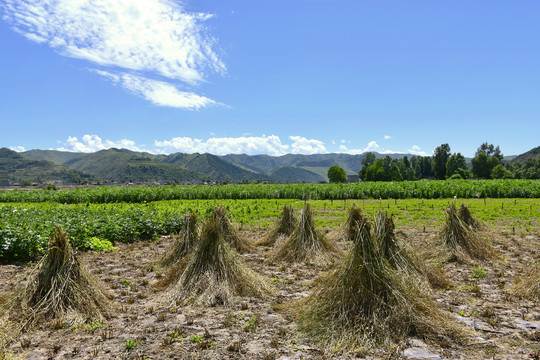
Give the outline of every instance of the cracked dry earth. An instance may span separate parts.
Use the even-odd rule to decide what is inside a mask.
[[[450,311],[456,319],[474,331],[474,337],[466,347],[446,342],[425,342],[420,339],[411,338],[394,354],[379,352],[365,354],[331,354],[296,332],[295,322],[280,310],[279,304],[287,304],[308,294],[316,278],[329,269],[314,266],[271,263],[267,261],[269,248],[259,247],[255,253],[241,255],[250,267],[265,276],[277,289],[276,294],[265,299],[236,298],[229,306],[163,308],[157,302],[160,292],[152,289],[154,284],[165,275],[144,269],[147,264],[164,252],[172,241],[172,237],[163,237],[157,241],[143,241],[131,244],[119,244],[117,250],[109,253],[79,253],[82,261],[113,295],[116,308],[114,316],[104,322],[64,328],[54,325],[49,325],[17,337],[7,346],[7,352],[12,358],[33,359],[354,359],[533,359],[530,354],[540,350],[540,311],[539,304],[510,295],[510,289],[515,280],[524,274],[531,263],[540,261],[540,238],[537,231],[530,235],[503,234],[492,229],[494,244],[500,254],[498,258],[487,262],[442,264],[442,269],[453,284],[449,288],[433,291],[432,298],[445,311]],[[0,302],[4,301],[17,285],[24,282],[24,276],[31,268],[31,264],[0,266]],[[419,249],[429,246],[435,241],[437,229],[433,228],[425,232],[414,229],[397,229],[397,237]],[[263,236],[260,230],[242,231],[243,236],[253,240]],[[340,247],[347,248],[351,244],[341,243]]]

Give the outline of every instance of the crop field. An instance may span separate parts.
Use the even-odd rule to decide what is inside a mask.
[[[338,186],[324,190],[324,185],[298,185],[288,190],[275,185],[256,185],[184,188],[180,187],[80,189],[73,191],[0,192],[0,290],[0,307],[8,310],[16,293],[29,282],[38,261],[47,251],[49,239],[57,224],[62,226],[81,263],[110,296],[111,310],[107,317],[74,322],[68,318],[52,318],[22,332],[15,331],[19,323],[7,321],[5,312],[0,319],[0,358],[109,359],[241,359],[379,359],[396,358],[411,359],[437,355],[444,359],[534,359],[540,357],[540,299],[528,296],[515,285],[523,284],[540,262],[540,208],[538,181],[498,183],[497,195],[505,185],[508,197],[497,196],[470,195],[477,190],[436,192],[437,196],[407,196],[399,192],[372,192],[362,197],[355,187]],[[354,247],[353,243],[336,237],[336,233],[346,222],[354,204],[374,228],[376,215],[383,211],[393,218],[397,242],[413,252],[428,269],[435,269],[443,280],[441,286],[423,285],[420,292],[464,334],[464,339],[456,339],[436,327],[434,336],[424,336],[421,332],[409,331],[405,337],[390,343],[342,348],[302,329],[299,314],[310,294],[321,289],[327,275],[337,269]],[[233,295],[227,303],[167,302],[179,271],[158,268],[154,261],[164,256],[181,236],[189,211],[197,214],[200,225],[212,217],[215,207],[223,207],[238,237],[252,245],[247,251],[226,256],[234,256],[262,279],[267,292],[257,295]],[[253,246],[273,229],[285,205],[291,205],[297,218],[308,203],[312,210],[315,228],[338,247],[338,258],[331,263],[289,262],[274,255],[285,240],[279,240],[275,245]],[[494,249],[491,257],[454,260],[427,254],[438,246],[447,220],[446,211],[451,204],[465,204],[482,225],[482,232]],[[200,241],[208,234],[200,230]],[[203,281],[206,275],[201,274],[195,280]]]
[[[115,203],[119,202],[138,203],[165,200],[224,199],[283,199],[316,200],[371,199],[406,199],[410,198],[427,199],[452,198],[456,196],[460,198],[540,198],[540,180],[505,180],[430,180],[391,182],[370,182],[343,184],[257,184],[235,185],[200,186],[105,187],[55,191],[44,190],[30,191],[0,191],[0,202],[54,202],[71,204],[76,203]]]

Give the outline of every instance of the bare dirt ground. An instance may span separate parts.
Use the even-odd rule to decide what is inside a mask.
[[[492,228],[494,245],[501,255],[496,259],[486,262],[442,264],[442,269],[453,284],[450,288],[433,291],[432,298],[440,305],[441,311],[450,311],[457,320],[474,330],[475,338],[466,346],[445,342],[426,342],[411,337],[396,354],[377,352],[369,354],[331,354],[297,332],[294,320],[281,311],[279,304],[289,304],[309,293],[316,278],[329,269],[314,266],[271,263],[267,261],[269,248],[259,247],[255,253],[242,255],[250,267],[265,276],[277,290],[274,295],[265,299],[236,298],[229,306],[167,308],[159,304],[160,291],[155,290],[153,285],[166,275],[145,269],[145,265],[163,253],[172,240],[171,237],[131,244],[119,244],[117,250],[109,253],[81,253],[80,259],[113,295],[116,309],[113,317],[103,322],[72,327],[59,324],[49,325],[17,337],[6,348],[13,358],[34,359],[351,359],[355,358],[378,359],[438,359],[534,359],[530,354],[540,350],[540,309],[539,304],[510,295],[510,287],[529,268],[531,263],[540,261],[540,238],[537,231],[528,236],[505,234]],[[4,302],[14,289],[24,283],[24,276],[31,268],[32,264],[0,266],[0,303]],[[397,236],[419,250],[432,245],[437,235],[435,229],[428,229],[425,233],[416,229],[398,229]],[[258,230],[243,230],[242,235],[254,241],[264,235]],[[347,248],[349,244],[341,243],[340,247]]]

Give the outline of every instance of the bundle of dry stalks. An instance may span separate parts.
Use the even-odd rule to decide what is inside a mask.
[[[305,262],[318,265],[327,265],[332,263],[343,254],[342,250],[324,236],[315,226],[313,217],[313,213],[309,204],[306,204],[301,213],[299,222],[297,226],[290,236],[273,252],[272,257],[276,261],[299,262]]]
[[[540,302],[540,264],[536,264],[536,266],[525,274],[520,280],[512,289],[512,293],[520,298],[524,298],[532,300],[536,302]]]
[[[244,238],[242,238],[234,228],[227,215],[226,211],[223,207],[219,206],[214,209],[210,215],[211,220],[209,221],[220,226],[220,231],[225,241],[231,245],[234,249],[240,253],[246,253],[255,251],[254,245]]]
[[[217,216],[210,216],[204,221],[199,244],[193,252],[184,270],[176,281],[172,283],[164,295],[163,301],[172,306],[190,303],[207,306],[229,303],[234,296],[240,296],[263,297],[271,292],[271,287],[262,277],[250,270],[241,258],[226,241],[227,233],[223,232],[223,217]]]
[[[279,218],[274,226],[267,235],[257,242],[257,245],[262,246],[271,246],[275,244],[278,240],[288,236],[292,233],[297,226],[298,222],[294,215],[294,209],[292,205],[285,205],[283,208]]]
[[[428,338],[444,337],[458,340],[464,334],[460,326],[453,321],[413,284],[406,282],[380,254],[370,232],[370,227],[366,220],[362,220],[359,226],[358,234],[353,247],[339,266],[320,280],[311,295],[301,301],[298,322],[301,331],[333,351],[364,351],[378,348],[391,349],[404,340],[408,334]]]
[[[349,241],[354,242],[357,236],[358,228],[358,223],[362,220],[363,216],[360,208],[353,204],[349,209],[347,219],[344,225],[337,229],[338,230],[329,237],[335,241]]]
[[[494,253],[493,249],[488,238],[481,233],[471,227],[460,217],[454,204],[451,204],[446,211],[446,222],[441,234],[442,241],[445,247],[451,251],[449,260],[454,260],[465,261],[469,258],[484,259],[491,257]]]
[[[66,233],[57,225],[49,242],[48,252],[40,261],[29,276],[26,286],[15,295],[6,305],[11,320],[19,321],[19,331],[24,331],[36,324],[54,319],[69,324],[78,324],[91,320],[101,321],[110,315],[112,306],[109,300],[111,296],[100,286],[96,280],[78,260],[66,238]]]
[[[425,292],[429,291],[427,284],[437,288],[444,288],[452,284],[445,275],[439,268],[426,266],[422,260],[416,255],[412,249],[405,244],[398,242],[395,235],[395,226],[391,217],[388,217],[386,211],[379,211],[374,218],[374,237],[382,256],[388,261],[392,268],[409,278],[409,280],[414,282]]]
[[[458,217],[473,230],[481,230],[482,226],[479,220],[472,216],[472,214],[469,207],[462,203],[459,208],[458,211]]]
[[[173,242],[161,258],[150,265],[154,270],[163,271],[171,268],[179,264],[193,249],[198,240],[198,219],[197,214],[193,212],[184,214],[182,228],[178,236],[174,237]]]

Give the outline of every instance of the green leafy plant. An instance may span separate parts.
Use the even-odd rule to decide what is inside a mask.
[[[485,278],[487,275],[487,270],[479,266],[473,266],[473,272],[471,276],[473,278],[477,279],[481,278]]]
[[[125,346],[126,350],[131,350],[135,348],[135,347],[139,345],[140,341],[141,340],[133,338],[129,338],[125,340]]]

